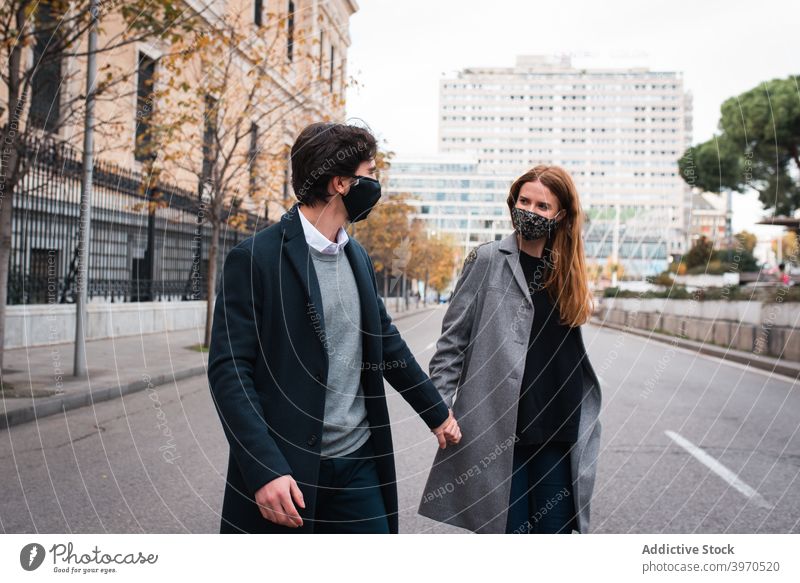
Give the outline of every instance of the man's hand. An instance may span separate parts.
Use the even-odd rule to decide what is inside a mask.
[[[461,431],[451,409],[448,409],[449,415],[447,419],[438,427],[431,431],[436,435],[440,449],[444,449],[447,443],[458,444],[461,438]]]
[[[303,525],[303,521],[296,509],[293,499],[301,508],[305,508],[304,497],[292,475],[284,475],[269,482],[257,491],[255,495],[255,500],[259,507],[261,513],[264,518],[279,525],[296,528]]]

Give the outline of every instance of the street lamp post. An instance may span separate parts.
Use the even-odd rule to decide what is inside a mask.
[[[84,126],[83,159],[83,174],[80,209],[78,266],[76,282],[77,286],[75,340],[75,346],[73,364],[73,373],[75,377],[83,377],[87,375],[85,344],[85,331],[87,298],[89,250],[91,238],[91,209],[93,170],[93,134],[96,73],[97,29],[99,6],[99,0],[91,0],[89,8],[91,21],[89,29],[87,61],[86,102]]]

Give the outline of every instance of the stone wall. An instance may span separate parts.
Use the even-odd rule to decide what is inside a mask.
[[[704,301],[667,299],[603,298],[595,315],[599,320],[622,326],[676,335],[692,340],[710,343],[728,348],[781,358],[793,361],[800,361],[800,336],[797,332],[797,325],[800,320],[800,304],[793,302],[721,301]]]
[[[134,302],[126,303],[90,302],[87,307],[86,338],[90,340],[184,329],[204,326],[206,315],[206,301],[186,301],[182,302]],[[38,305],[10,305],[6,307],[6,323],[4,345],[6,349],[75,341],[75,304],[42,304]]]

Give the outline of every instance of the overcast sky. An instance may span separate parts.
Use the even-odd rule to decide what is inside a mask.
[[[347,115],[364,120],[398,155],[434,154],[437,144],[438,79],[462,69],[477,66],[513,67],[517,54],[571,54],[575,66],[619,67],[642,66],[655,70],[683,72],[685,88],[693,93],[694,143],[708,139],[716,129],[721,102],[766,80],[800,73],[800,52],[796,46],[796,29],[800,16],[800,2],[793,0],[734,1],[702,0],[687,1],[553,0],[548,2],[515,0],[358,0],[360,9],[350,21],[351,45],[348,55],[348,72],[360,85],[347,91]],[[752,227],[751,218],[762,213],[756,198],[735,195],[734,230]],[[759,229],[759,236],[780,232],[770,227]]]

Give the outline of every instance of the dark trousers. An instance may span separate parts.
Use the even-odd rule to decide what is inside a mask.
[[[513,459],[513,472],[506,533],[525,534],[555,533],[570,534],[573,528],[577,530],[573,497],[569,452],[572,444],[551,443],[546,445],[515,444]]]
[[[373,450],[371,438],[357,450],[344,456],[332,458],[322,458],[320,462],[315,518],[315,533],[390,533]]]

